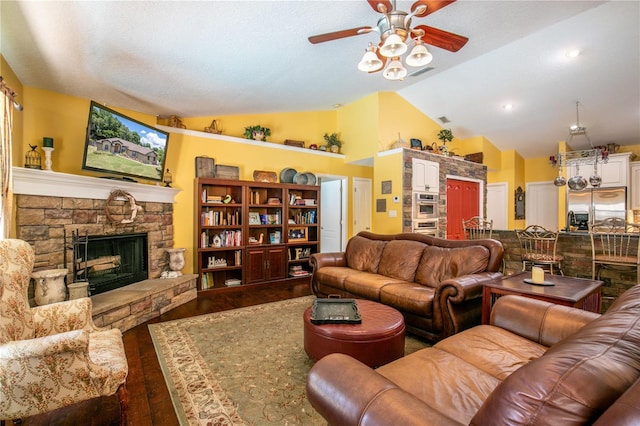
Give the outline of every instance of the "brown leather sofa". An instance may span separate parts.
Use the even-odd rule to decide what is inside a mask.
[[[502,276],[499,272],[503,255],[503,245],[497,240],[445,240],[422,234],[410,233],[383,235],[366,232],[361,232],[349,240],[345,252],[335,253],[319,253],[311,256],[310,263],[313,268],[311,288],[317,297],[327,297],[331,295],[372,300],[394,307],[403,314],[408,331],[435,342],[481,322],[482,283]]]
[[[330,424],[337,425],[538,425],[640,425],[640,284],[620,296],[603,316],[593,313],[518,296],[502,296],[493,307],[490,325],[480,325],[450,337],[429,348],[421,350],[374,370],[343,354],[329,354],[314,365],[307,378],[307,396],[312,405]]]

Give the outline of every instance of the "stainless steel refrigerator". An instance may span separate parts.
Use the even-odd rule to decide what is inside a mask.
[[[624,220],[626,217],[626,187],[614,187],[608,188],[587,189],[580,191],[569,190],[567,197],[567,209],[568,215],[571,211],[576,219],[572,226],[580,226],[579,230],[586,230],[586,223],[592,224],[596,221],[611,217],[616,217]]]

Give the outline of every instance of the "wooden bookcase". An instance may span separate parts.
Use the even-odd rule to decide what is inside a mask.
[[[310,255],[319,251],[320,238],[319,216],[320,186],[268,183],[210,178],[197,178],[195,182],[196,199],[195,214],[196,226],[195,241],[196,253],[195,258],[199,290],[220,290],[233,287],[300,279],[310,279],[310,269],[308,262]]]

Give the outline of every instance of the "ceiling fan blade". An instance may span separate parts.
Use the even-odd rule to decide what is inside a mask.
[[[414,16],[419,17],[424,17],[439,10],[440,9],[456,1],[457,0],[417,0],[411,7],[411,12],[415,12],[415,11],[419,6],[424,5],[428,7],[424,12],[419,14],[415,14]]]
[[[424,31],[424,35],[420,37],[426,44],[438,47],[452,52],[456,52],[462,48],[467,42],[468,38],[466,37],[435,28],[424,25],[419,25],[414,28]]]
[[[359,27],[355,28],[318,35],[308,37],[308,39],[312,44],[316,44],[320,43],[339,39],[358,35],[366,33],[371,31],[373,27]]]
[[[394,9],[393,8],[391,1],[387,0],[367,0],[370,6],[377,12],[382,13],[387,13]],[[383,7],[387,10],[381,9],[380,4]]]

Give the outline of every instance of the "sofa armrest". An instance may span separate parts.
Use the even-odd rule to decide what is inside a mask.
[[[502,273],[494,272],[482,272],[474,274],[461,276],[445,280],[435,289],[433,313],[433,329],[438,333],[438,341],[480,323],[483,283],[502,278]],[[477,305],[473,310],[470,305]]]
[[[313,294],[318,294],[318,289],[317,272],[320,268],[333,266],[338,267],[346,267],[347,265],[345,252],[333,252],[331,253],[316,253],[312,254],[309,260],[309,264],[312,269],[311,290]]]
[[[507,330],[545,346],[550,347],[564,338],[575,333],[579,329],[600,316],[599,314],[581,310],[581,309],[564,306],[526,297],[513,295],[507,295],[499,298],[493,306],[490,319],[490,324]]]
[[[313,366],[307,378],[306,390],[308,399],[317,412],[323,416],[329,425],[379,425],[400,424],[408,426],[415,425],[457,425],[459,424],[402,389],[372,369],[353,358],[344,354],[334,353],[324,357]]]

